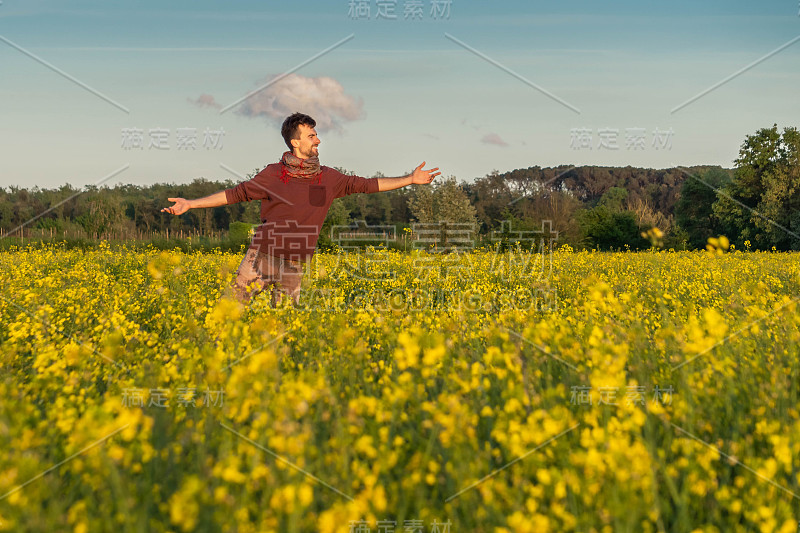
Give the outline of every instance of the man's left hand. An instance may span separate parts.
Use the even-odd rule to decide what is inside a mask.
[[[438,171],[438,167],[433,168],[428,170],[423,170],[422,166],[426,165],[424,160],[413,172],[411,176],[412,178],[412,184],[428,184],[432,182],[435,177],[441,174],[441,172],[433,172]]]

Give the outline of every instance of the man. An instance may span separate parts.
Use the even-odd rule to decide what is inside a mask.
[[[367,178],[346,175],[319,163],[319,139],[315,130],[316,122],[309,115],[294,113],[283,121],[281,132],[288,149],[278,163],[270,164],[251,179],[236,186],[200,199],[167,198],[175,204],[161,210],[178,216],[193,208],[207,208],[254,200],[261,200],[261,223],[237,271],[233,286],[235,298],[244,303],[268,287],[272,288],[272,306],[278,305],[284,294],[288,294],[296,305],[299,299],[303,270],[302,262],[308,262],[313,255],[321,228],[333,200],[350,194],[388,191],[412,184],[429,184],[439,174],[438,167],[423,171],[424,161],[409,175],[392,178]]]

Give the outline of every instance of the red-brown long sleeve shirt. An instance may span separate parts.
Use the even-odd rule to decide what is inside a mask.
[[[280,180],[282,162],[269,165],[251,179],[224,191],[228,204],[261,199],[261,225],[256,229],[252,245],[268,255],[294,260],[307,260],[313,256],[321,228],[333,200],[350,194],[378,192],[378,179],[346,175],[327,166],[321,166],[322,174],[311,178],[300,178],[290,177],[286,184]]]

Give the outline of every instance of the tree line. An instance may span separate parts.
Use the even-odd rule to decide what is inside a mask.
[[[333,201],[320,238],[323,245],[331,228],[363,221],[369,226],[409,227],[412,223],[447,222],[474,225],[476,236],[495,235],[503,229],[538,231],[547,220],[558,233],[556,244],[568,244],[575,248],[616,249],[642,249],[653,245],[642,234],[655,227],[663,234],[663,247],[679,249],[703,248],[710,237],[725,235],[740,248],[792,250],[800,248],[800,137],[796,128],[785,128],[781,133],[775,124],[746,137],[732,170],[714,166],[662,169],[586,166],[532,167],[504,172],[494,171],[471,182],[458,182],[454,176],[437,180],[431,186],[413,186],[375,194],[350,196]],[[187,184],[122,185],[77,189],[68,184],[56,189],[0,187],[0,234],[13,238],[37,228],[58,235],[82,233],[89,237],[106,238],[112,235],[141,235],[184,232],[202,235],[227,234],[234,226],[259,223],[260,202],[249,202],[207,209],[196,209],[178,217],[159,211],[168,204],[167,197],[199,198],[237,185],[233,180],[215,181],[199,178]],[[246,178],[250,178],[262,169],[254,169]]]

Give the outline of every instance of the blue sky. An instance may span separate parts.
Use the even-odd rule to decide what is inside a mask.
[[[451,0],[447,17],[431,15],[432,0],[421,0],[422,18],[404,19],[407,0],[384,3],[394,8],[395,19],[377,18],[380,1],[370,0],[370,17],[349,15],[350,0],[231,2],[184,1],[115,3],[95,1],[3,0],[0,4],[0,147],[0,186],[49,187],[123,183],[188,182],[196,178],[240,180],[244,174],[278,160],[285,147],[278,128],[285,109],[307,112],[318,119],[321,164],[343,167],[365,176],[404,174],[423,161],[463,180],[534,165],[595,165],[663,168],[679,165],[714,164],[730,167],[746,135],[773,124],[800,127],[800,40],[788,46],[682,108],[675,108],[799,36],[798,1],[641,3],[637,2],[486,2]],[[234,107],[230,105],[304,62],[303,66]],[[178,149],[178,129],[190,138],[194,128],[196,148]],[[122,146],[133,130],[140,130],[143,149]],[[167,133],[161,149],[149,146],[162,131]],[[219,139],[203,146],[206,129]],[[339,46],[309,62],[311,58],[345,39]],[[61,70],[61,75],[31,56]]]

